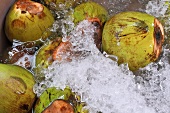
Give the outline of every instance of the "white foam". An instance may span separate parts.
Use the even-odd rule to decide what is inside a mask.
[[[45,80],[41,82],[38,86],[37,85],[35,91],[39,96],[45,89],[40,87],[45,85],[48,87],[56,86],[55,87],[63,88],[67,85],[69,86],[76,92],[82,96],[82,101],[85,101],[87,103],[87,107],[90,111],[90,113],[94,113],[98,111],[102,111],[104,113],[109,113],[113,112],[122,113],[154,113],[154,110],[152,108],[148,108],[143,96],[138,93],[136,87],[137,87],[132,72],[127,70],[126,66],[119,67],[116,62],[110,59],[105,57],[96,47],[93,40],[94,26],[86,20],[81,22],[77,28],[72,32],[69,40],[72,41],[73,46],[74,45],[78,47],[74,48],[73,47],[73,51],[84,51],[88,52],[88,55],[83,56],[83,59],[74,58],[71,62],[67,62],[61,63],[55,62],[46,70],[44,70]],[[80,31],[82,32],[77,32]]]
[[[136,89],[136,85],[134,79],[134,75],[129,71],[128,70],[128,74],[123,73],[121,68],[117,65],[117,63],[107,58],[107,59],[101,54],[97,54],[95,55],[91,55],[81,60],[75,60],[69,63],[55,64],[55,63],[48,68],[50,69],[45,71],[46,76],[46,80],[39,85],[44,84],[48,84],[48,87],[56,86],[62,88],[63,88],[67,85],[69,86],[76,92],[82,96],[82,101],[84,101],[87,103],[87,107],[90,111],[90,113],[96,113],[97,111],[101,111],[104,113],[109,113],[113,112],[122,113],[154,113],[154,110],[152,108],[148,108],[143,96],[138,93]]]
[[[158,0],[160,1],[156,0],[151,0],[151,2],[150,0],[146,6],[146,13],[150,14],[156,17],[159,17],[164,16],[168,7],[168,3],[167,5],[165,0]]]

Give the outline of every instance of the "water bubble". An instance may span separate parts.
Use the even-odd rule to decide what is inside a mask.
[[[7,82],[4,84],[15,93],[18,94],[22,94],[26,93],[27,86],[25,82],[20,78],[11,76]]]

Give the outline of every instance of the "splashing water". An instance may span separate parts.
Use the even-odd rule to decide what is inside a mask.
[[[88,21],[84,20],[75,28],[70,27],[69,32],[63,27],[63,41],[70,41],[74,47],[71,51],[83,51],[79,57],[73,57],[71,62],[66,62],[60,63],[56,61],[46,69],[43,70],[46,79],[36,84],[34,88],[35,93],[40,96],[43,91],[48,87],[52,87],[53,86],[64,89],[66,86],[70,86],[74,92],[77,92],[82,97],[82,101],[86,102],[87,104],[86,108],[89,109],[90,113],[95,113],[99,112],[106,113],[170,113],[170,73],[170,66],[169,61],[170,53],[169,49],[164,46],[163,53],[159,61],[150,64],[144,68],[140,69],[138,73],[133,73],[128,70],[128,66],[125,64],[118,66],[117,62],[112,60],[108,58],[103,54],[99,51],[94,43],[93,34],[94,36],[95,27]],[[156,17],[161,17],[163,18],[168,7],[164,1],[157,2],[159,1],[151,0],[146,6],[146,12],[155,16]],[[74,26],[73,25],[70,20],[65,20],[64,24],[68,22],[70,26]],[[70,38],[66,38],[68,34]],[[164,29],[168,29],[167,27]]]
[[[44,70],[45,76],[45,80],[40,83],[39,86],[45,85],[48,87],[56,86],[63,89],[66,85],[70,86],[73,90],[82,96],[82,101],[86,102],[88,106],[87,107],[90,111],[92,113],[99,111],[106,113],[116,112],[121,113],[125,113],[128,108],[129,112],[126,113],[134,113],[137,109],[140,113],[153,111],[152,109],[148,108],[145,102],[143,97],[138,93],[136,91],[136,86],[133,74],[129,70],[125,73],[123,69],[117,65],[117,63],[107,58],[102,54],[99,51],[96,47],[94,43],[93,36],[95,27],[89,22],[86,20],[80,23],[71,34],[70,39],[69,39],[76,48],[73,48],[73,51],[87,51],[88,55],[87,54],[80,59],[73,59],[72,62],[67,62],[59,64],[56,60],[47,70]],[[41,94],[44,89],[40,89],[35,92]],[[81,29],[84,32],[80,32]],[[124,109],[121,108],[124,107]]]

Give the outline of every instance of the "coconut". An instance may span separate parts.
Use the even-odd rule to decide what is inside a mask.
[[[51,88],[47,88],[41,95],[36,102],[34,111],[36,112],[34,113],[47,113],[52,112],[69,113],[88,113],[88,110],[82,108],[86,105],[85,104],[84,102],[81,102],[81,98],[68,87],[67,86],[64,90],[55,88],[56,87],[49,87]]]
[[[139,12],[123,12],[113,16],[110,20],[107,21],[104,27],[102,37],[102,49],[109,55],[114,55],[118,57],[118,64],[127,63],[129,67],[129,69],[133,71],[137,70],[142,67],[144,67],[150,63],[156,61],[160,55],[162,49],[162,45],[164,41],[164,32],[163,27],[159,21],[153,16],[145,13]]]
[[[8,64],[0,64],[0,90],[0,95],[1,99],[0,104],[0,113],[28,113],[32,108],[36,96],[33,91],[33,87],[35,83],[32,73],[31,73],[25,69],[19,66]]]
[[[42,35],[47,38],[50,33],[48,33],[50,32],[46,29],[53,25],[54,19],[54,18],[50,11],[43,5],[39,3],[28,0],[17,0],[10,9],[6,17],[5,24],[5,31],[6,35],[11,42],[14,40],[18,40],[23,42],[30,41],[34,41],[40,39]]]

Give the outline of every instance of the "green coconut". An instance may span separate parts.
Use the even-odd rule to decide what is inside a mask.
[[[99,4],[95,2],[89,1],[90,2],[86,2],[79,5],[75,7],[73,15],[74,21],[75,24],[79,23],[81,21],[88,19],[88,20],[92,20],[92,21],[96,19],[97,20],[98,18],[98,22],[99,20],[101,24],[105,23],[107,21],[108,17],[108,13],[106,9],[102,6]]]
[[[55,39],[50,40],[45,43],[44,44],[37,52],[35,55],[36,59],[35,57],[35,68],[34,70],[36,74],[37,75],[39,76],[42,70],[46,68],[50,65],[51,65],[54,60],[53,58],[53,54],[54,52],[61,42],[61,38],[59,37],[58,37]]]
[[[67,113],[65,112],[61,112],[63,110],[59,109],[56,108],[64,108],[68,111],[67,109],[69,108],[70,113],[87,113],[88,111],[82,108],[85,106],[85,103],[84,103],[80,101],[80,96],[79,96],[72,92],[72,90],[68,87],[67,86],[64,90],[60,89],[56,89],[55,87],[50,87],[52,88],[47,88],[41,95],[38,99],[35,105],[35,107],[34,112],[37,113],[47,113],[47,111],[59,111],[62,113]],[[60,103],[60,105],[60,107],[54,107],[57,109],[51,109],[54,104],[52,103],[56,102]],[[62,105],[64,105],[64,107],[61,106]],[[67,103],[67,108],[66,106]],[[58,104],[57,106],[59,106]]]
[[[55,60],[52,58],[53,52],[57,47],[58,47],[61,42],[61,38],[59,36],[58,38],[51,40],[47,42],[37,51],[36,56],[36,61],[35,65],[37,66],[41,66],[40,65],[44,68],[46,68],[51,64],[53,64],[51,63]]]
[[[101,50],[102,34],[103,27],[105,22],[107,21],[108,17],[108,11],[101,5],[95,2],[89,1],[87,2],[81,3],[81,4],[76,6],[73,13],[73,20],[76,26],[79,22],[80,22],[84,20],[87,20],[93,24],[96,28],[94,34],[94,41],[96,45],[96,47],[100,50]]]
[[[50,11],[44,6],[42,4],[28,0],[17,0],[10,9],[6,17],[5,24],[5,31],[6,35],[11,42],[14,40],[22,41],[23,42],[30,41],[34,41],[40,39],[42,35],[46,35],[43,38],[48,36],[50,34],[49,31],[45,31],[47,30],[47,28],[51,27],[54,21],[54,18]]]
[[[123,12],[113,16],[110,20],[107,21],[104,27],[102,37],[102,48],[106,53],[110,55],[114,55],[118,57],[118,64],[127,63],[129,67],[129,69],[133,71],[137,70],[142,67],[144,67],[150,63],[156,61],[158,58],[160,54],[162,49],[162,45],[164,41],[164,31],[162,26],[160,22],[153,16],[145,13],[139,12]]]
[[[21,67],[15,65],[5,64],[0,64],[0,90],[0,95],[1,99],[0,104],[0,113],[27,113],[31,110],[36,97],[33,91],[33,87],[35,83],[32,73]]]

